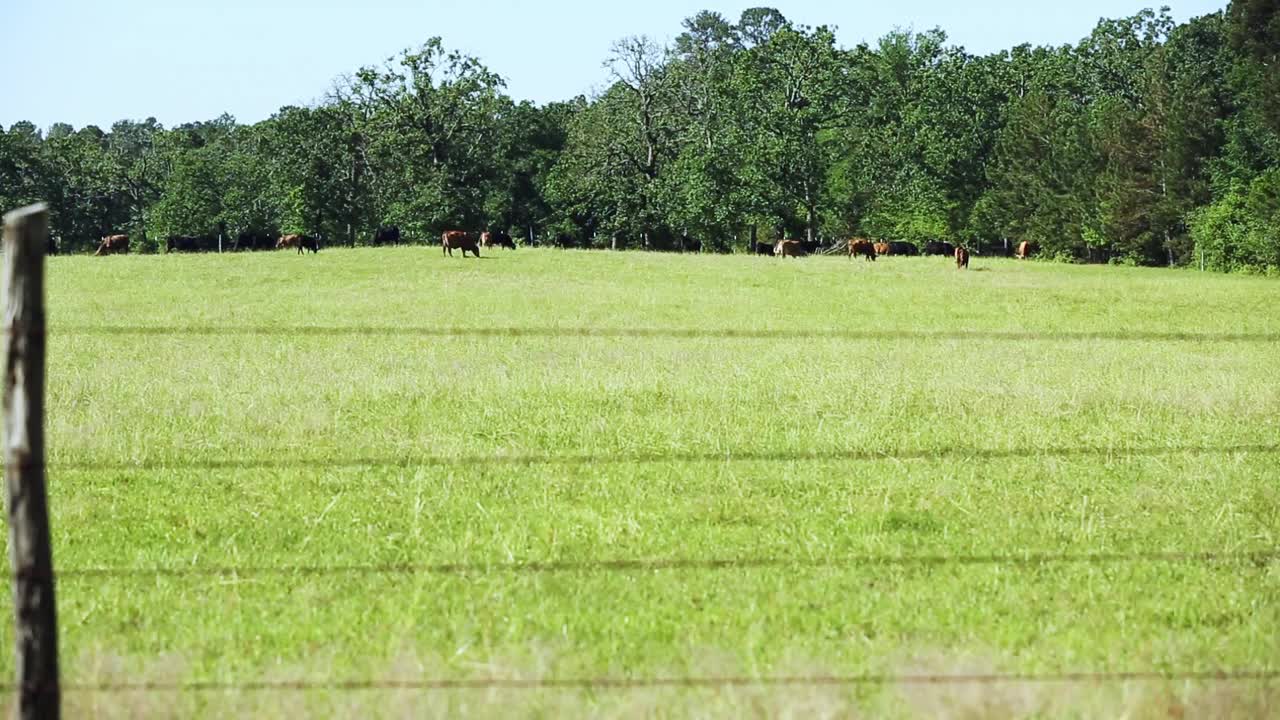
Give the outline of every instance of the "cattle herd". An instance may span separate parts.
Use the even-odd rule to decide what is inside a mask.
[[[166,252],[249,251],[295,249],[301,255],[307,250],[318,254],[321,237],[303,234],[285,234],[242,232],[225,247],[218,236],[169,236],[166,241]],[[925,242],[923,252],[916,244],[901,241],[880,242],[857,238],[847,241],[848,258],[863,257],[872,263],[880,256],[948,255],[954,258],[958,269],[968,268],[970,254],[968,248],[941,241]],[[503,247],[515,251],[516,245],[512,237],[504,230],[479,232],[448,230],[441,234],[442,253],[452,256],[455,249],[460,250],[464,258],[469,254],[479,258],[481,248]],[[819,252],[822,243],[813,241],[784,239],[771,243],[754,242],[754,254],[784,258],[801,257]],[[124,234],[104,235],[94,255],[126,254],[129,250],[129,236]],[[397,226],[382,226],[373,235],[373,245],[399,245],[403,238]],[[1023,241],[1016,246],[1015,257],[1025,260],[1036,251],[1035,244]],[[50,238],[49,254],[56,252],[56,244]]]
[[[906,242],[874,242],[863,239],[850,239],[848,243],[848,253],[850,260],[856,256],[863,256],[868,261],[874,262],[879,255],[904,255],[913,256],[922,254],[914,244]],[[940,241],[926,242],[923,254],[933,256],[942,255],[954,257],[957,269],[968,269],[970,253],[967,248]],[[1025,258],[1025,253],[1018,256]],[[1025,252],[1028,248],[1022,248]]]
[[[958,269],[968,269],[971,254],[968,248],[941,241],[926,242],[923,251],[913,243],[900,241],[890,242],[876,242],[860,238],[847,240],[846,246],[848,258],[861,257],[872,263],[880,256],[936,256],[940,255],[953,257]],[[818,252],[819,243],[797,240],[781,240],[773,244],[756,242],[754,248],[755,254],[779,257],[800,257]],[[1017,245],[1015,256],[1020,259],[1026,259],[1036,251],[1033,243],[1022,242]]]

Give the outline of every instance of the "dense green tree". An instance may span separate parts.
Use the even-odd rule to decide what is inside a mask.
[[[285,107],[265,121],[246,126],[227,116],[165,129],[154,120],[117,122],[109,131],[56,124],[45,132],[25,122],[0,131],[0,203],[11,207],[42,198],[52,204],[51,227],[65,250],[88,250],[104,232],[130,232],[141,250],[158,248],[164,235],[277,230],[316,233],[331,243],[367,243],[379,225],[397,224],[406,238],[428,242],[446,228],[509,229],[519,238],[594,247],[673,249],[697,240],[704,250],[725,251],[780,234],[834,242],[853,235],[917,241],[949,239],[985,252],[1032,240],[1050,257],[1074,260],[1196,265],[1223,270],[1280,271],[1280,6],[1273,0],[1233,0],[1226,10],[1176,25],[1165,8],[1102,21],[1079,43],[1057,47],[1021,46],[979,57],[949,43],[943,31],[891,32],[877,42],[842,50],[829,28],[798,26],[771,7],[748,8],[734,21],[708,10],[687,18],[669,48],[644,38],[624,38],[604,58],[610,83],[596,96],[540,106],[507,98],[503,81],[475,58],[448,49],[439,38],[343,78],[322,101],[306,107]]]
[[[418,237],[430,237],[449,227],[479,228],[489,224],[484,212],[487,189],[498,180],[499,113],[511,103],[501,95],[503,80],[472,57],[446,49],[440,38],[433,38],[417,50],[404,52],[395,63],[360,69],[344,89],[348,104],[358,111],[346,133],[359,132],[357,142],[339,132],[325,137],[331,151],[351,155],[342,161],[343,169],[327,168],[328,172],[351,179],[355,174],[368,171],[372,194],[372,210],[377,222],[396,223]],[[354,198],[348,198],[348,212],[354,211]]]

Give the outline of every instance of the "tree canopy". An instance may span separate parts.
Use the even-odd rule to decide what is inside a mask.
[[[272,231],[318,233],[330,243],[367,244],[378,226],[396,224],[411,239],[436,238],[443,229],[505,228],[526,241],[588,247],[672,249],[694,244],[708,251],[727,251],[783,236],[835,242],[850,237],[964,243],[979,250],[1029,240],[1053,258],[1155,265],[1196,264],[1219,270],[1280,271],[1280,5],[1270,0],[1233,0],[1226,10],[1176,25],[1166,8],[1103,21],[1075,45],[1017,48],[978,57],[950,43],[942,30],[896,31],[873,43],[841,48],[830,28],[798,25],[773,8],[750,8],[734,19],[707,10],[685,20],[670,46],[646,37],[621,38],[602,63],[610,83],[598,94],[540,106],[511,99],[502,78],[438,38],[347,75],[312,107],[285,107],[263,122],[244,125],[227,116],[166,129],[153,119],[117,121],[108,131],[57,124],[44,131],[22,121],[0,132],[0,203],[9,208],[41,198],[52,205],[51,226],[65,250],[85,249],[107,232],[130,232],[144,249],[162,249],[165,235]]]

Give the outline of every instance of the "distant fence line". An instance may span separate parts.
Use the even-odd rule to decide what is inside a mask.
[[[641,328],[543,327],[444,327],[422,326],[195,326],[103,325],[53,325],[50,337],[68,336],[346,336],[467,337],[556,337],[780,340],[797,339],[863,341],[968,341],[1120,341],[1147,342],[1280,343],[1280,332],[1101,331],[999,330],[867,330],[844,329],[814,330],[778,328],[745,329],[737,328]]]

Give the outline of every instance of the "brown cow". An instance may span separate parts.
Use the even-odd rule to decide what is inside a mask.
[[[1035,248],[1033,244],[1027,241],[1021,241],[1017,248],[1016,257],[1020,259],[1026,259],[1034,252]]]
[[[804,244],[798,240],[781,240],[776,244],[774,252],[775,256],[780,257],[802,257],[805,253]]]
[[[318,253],[318,243],[315,238],[302,234],[287,234],[281,236],[276,244],[276,249],[289,248],[297,248],[298,254],[303,254],[305,249],[309,249],[314,253]]]
[[[891,247],[889,243],[883,242],[877,242],[873,244],[873,248],[877,255],[891,255]]]
[[[104,236],[95,254],[97,256],[119,253],[128,253],[129,249],[129,236],[124,234],[116,235]]]
[[[451,257],[453,249],[460,249],[464,258],[469,250],[476,258],[480,257],[479,247],[476,234],[464,231],[450,230],[442,233],[442,254],[446,253]]]
[[[954,255],[957,267],[957,269],[967,269],[969,262],[969,253],[966,248],[959,246],[955,248]]]
[[[877,254],[874,243],[870,241],[862,239],[852,239],[848,241],[848,251],[850,259],[857,255],[864,255],[867,261],[876,261]]]

